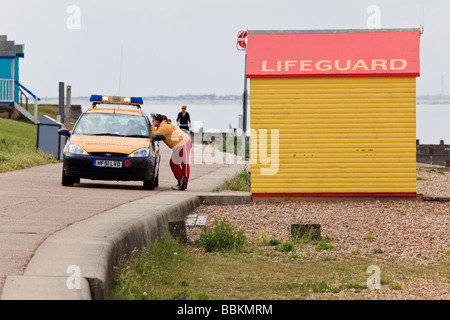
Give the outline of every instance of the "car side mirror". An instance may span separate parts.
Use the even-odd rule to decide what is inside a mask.
[[[69,137],[71,134],[70,130],[66,128],[64,128],[59,130],[58,129],[58,134]]]
[[[156,135],[152,137],[152,142],[165,140],[167,138],[163,135],[159,134]]]

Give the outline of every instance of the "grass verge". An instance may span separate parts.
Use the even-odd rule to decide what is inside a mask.
[[[57,161],[53,156],[42,152],[36,148],[36,141],[37,129],[35,125],[26,121],[15,120],[0,118],[0,173],[27,168],[57,162]]]
[[[236,191],[248,191],[248,172],[246,166],[242,171],[235,175],[233,178],[225,180],[225,182],[224,186],[216,190],[217,191],[227,190]]]
[[[421,284],[449,285],[448,272],[450,263],[447,259],[428,266],[414,264],[399,264],[394,262],[378,261],[376,255],[364,258],[352,255],[344,259],[340,259],[309,256],[295,256],[290,252],[282,252],[273,248],[254,247],[240,253],[234,251],[207,253],[193,245],[181,245],[167,234],[161,241],[155,242],[152,246],[130,260],[126,260],[117,267],[111,295],[111,300],[251,300],[332,299],[366,299],[384,295],[388,296],[397,295],[421,298]],[[366,270],[372,265],[379,265],[381,272],[381,289],[377,290],[368,289],[367,282],[369,275]]]

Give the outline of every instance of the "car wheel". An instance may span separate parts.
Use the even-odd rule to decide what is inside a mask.
[[[153,180],[145,180],[143,183],[143,189],[146,190],[154,190],[155,188],[155,181]]]
[[[154,186],[157,187],[159,186],[159,172],[157,172],[157,175],[154,182]]]
[[[62,176],[62,185],[65,186],[73,186],[74,182],[74,178],[73,178],[69,176],[65,175],[64,171],[63,169]]]

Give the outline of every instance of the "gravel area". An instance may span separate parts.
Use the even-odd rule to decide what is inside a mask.
[[[282,241],[289,240],[290,224],[321,224],[321,236],[331,238],[331,243],[335,248],[331,250],[317,250],[313,245],[303,246],[296,249],[296,255],[321,259],[326,256],[341,259],[356,254],[360,257],[376,257],[378,263],[389,263],[429,265],[444,259],[449,259],[450,245],[450,202],[388,199],[384,200],[306,201],[258,202],[248,205],[216,206],[201,206],[194,213],[202,216],[207,216],[206,227],[212,227],[215,219],[220,220],[225,219],[238,229],[244,229],[249,241],[255,243],[262,233]],[[439,197],[450,197],[450,172],[441,173],[428,171],[428,165],[418,165],[417,176],[424,178],[428,181],[417,181],[417,193]],[[383,299],[392,299],[405,298],[405,292],[426,292],[423,296],[414,296],[413,299],[421,298],[425,299],[437,296],[442,299],[450,299],[450,281],[434,283],[421,282],[408,284],[409,290],[392,290],[388,295],[383,295]],[[193,239],[198,237],[201,227],[188,227],[188,238]],[[375,299],[381,296],[369,291],[366,297]]]
[[[446,197],[450,198],[450,172],[445,170],[443,166],[424,164],[417,164],[417,177],[425,179],[427,180],[417,180],[417,193],[420,194],[433,196],[438,197]]]
[[[220,220],[224,219],[238,229],[244,229],[248,239],[256,241],[263,231],[270,237],[283,241],[288,240],[290,233],[290,224],[321,224],[321,236],[332,238],[331,244],[336,248],[329,251],[316,251],[314,246],[306,246],[299,254],[307,255],[313,252],[318,256],[341,257],[357,252],[362,255],[371,255],[375,250],[382,249],[381,257],[386,259],[394,257],[400,260],[409,261],[416,259],[423,264],[432,263],[445,257],[444,252],[450,251],[450,206],[448,202],[428,202],[417,200],[367,200],[363,201],[316,201],[291,201],[278,203],[268,202],[255,203],[250,205],[216,206],[206,206],[196,209],[195,214],[207,216],[206,227],[212,227],[215,219]],[[196,238],[201,228],[192,228],[191,238]]]

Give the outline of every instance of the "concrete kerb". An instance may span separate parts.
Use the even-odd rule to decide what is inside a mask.
[[[113,279],[114,267],[121,259],[128,255],[134,250],[139,250],[161,237],[166,230],[169,222],[183,219],[199,205],[198,197],[192,195],[180,196],[159,194],[105,212],[83,221],[78,222],[56,233],[47,239],[38,249],[28,265],[22,277],[8,277],[3,288],[2,299],[26,299],[47,300],[91,298],[95,300],[108,299]],[[77,286],[76,280],[68,270],[71,265],[79,269],[79,274],[74,275],[87,281],[88,287]],[[39,289],[43,282],[42,277],[62,280],[47,284],[46,292]],[[69,288],[68,281],[74,284],[74,288]],[[173,203],[167,205],[168,200]]]
[[[213,190],[223,185],[225,176],[233,177],[242,167],[231,166],[227,168],[222,168],[195,180],[191,181],[189,188],[190,192],[164,191],[152,196],[125,204],[69,226],[48,237],[36,251],[22,276],[7,276],[2,292],[1,300],[77,300],[92,299],[97,300],[108,299],[113,280],[114,268],[120,260],[128,255],[134,250],[139,250],[149,245],[162,236],[168,229],[169,222],[182,220],[206,199],[210,194],[217,197],[218,193],[202,193],[204,189]],[[243,197],[251,198],[248,192]]]

